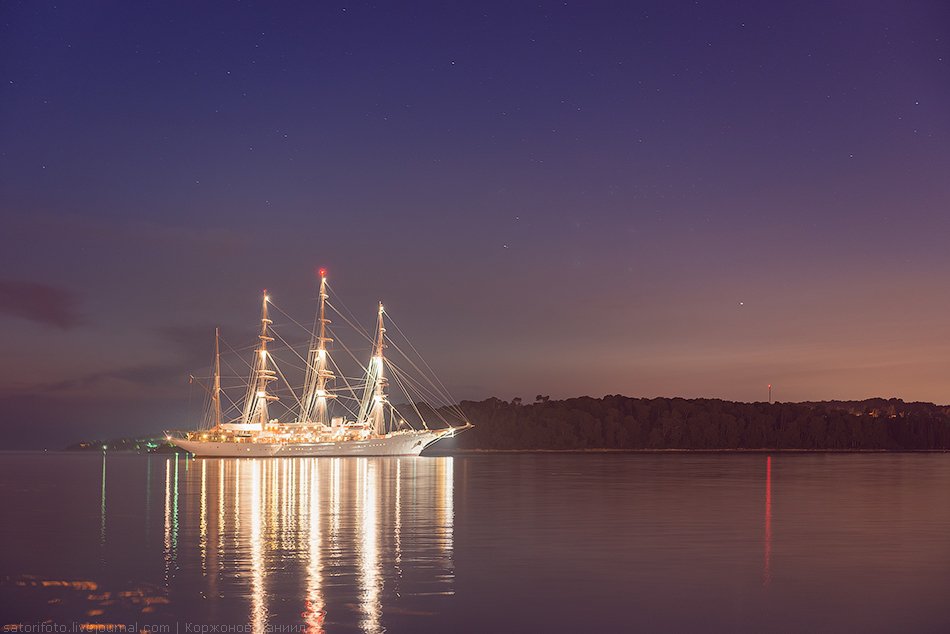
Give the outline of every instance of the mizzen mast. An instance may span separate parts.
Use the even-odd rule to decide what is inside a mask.
[[[319,271],[321,279],[319,297],[318,326],[317,333],[312,339],[308,362],[307,373],[303,398],[301,402],[301,412],[298,420],[302,423],[314,423],[325,425],[329,422],[327,412],[327,400],[336,396],[327,392],[327,383],[335,377],[328,368],[327,349],[327,343],[334,341],[326,334],[326,325],[332,322],[326,317],[327,283],[327,274],[325,268]]]
[[[260,425],[262,429],[269,422],[268,413],[268,402],[279,400],[276,395],[268,394],[268,386],[270,382],[277,380],[276,371],[269,367],[269,354],[267,350],[267,343],[275,340],[268,333],[268,328],[273,322],[268,317],[268,297],[265,290],[262,301],[261,328],[259,336],[260,343],[256,352],[251,388],[245,403],[243,422],[252,425]]]

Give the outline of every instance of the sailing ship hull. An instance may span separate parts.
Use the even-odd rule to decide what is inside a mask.
[[[355,456],[400,456],[419,455],[424,449],[447,435],[451,430],[399,433],[384,437],[356,440],[306,443],[308,442],[279,442],[253,443],[217,442],[172,438],[171,443],[199,457],[312,457],[321,456],[332,457]]]
[[[168,440],[173,444],[199,457],[269,457],[275,455],[281,446],[275,443],[256,443],[217,442],[172,438]]]

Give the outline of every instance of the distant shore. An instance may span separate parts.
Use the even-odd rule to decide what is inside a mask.
[[[463,401],[457,406],[433,409],[421,404],[405,408],[407,422],[417,428],[427,423],[436,426],[473,422],[474,429],[429,449],[428,455],[495,453],[539,453],[560,452],[583,453],[837,453],[950,452],[950,406],[878,398],[859,401],[831,401],[796,403],[766,402],[744,403],[716,399],[640,398],[610,395],[601,398],[583,397],[555,401],[539,394],[534,403],[524,403],[519,397],[508,401],[492,398],[481,401]],[[88,440],[70,445],[66,450],[90,452],[172,453],[179,451],[163,436],[107,439]]]
[[[908,453],[950,453],[950,449],[775,449],[763,448],[751,449],[745,448],[723,449],[625,449],[603,448],[588,448],[584,449],[464,449],[445,451],[435,449],[424,454],[430,456],[479,455],[490,454],[778,454],[885,454]]]

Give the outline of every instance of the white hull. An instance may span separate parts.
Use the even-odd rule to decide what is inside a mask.
[[[330,457],[349,456],[394,456],[419,455],[423,449],[444,437],[453,435],[454,429],[433,431],[399,432],[384,437],[355,440],[308,443],[300,442],[219,442],[170,438],[171,443],[199,457],[301,457],[324,456]]]

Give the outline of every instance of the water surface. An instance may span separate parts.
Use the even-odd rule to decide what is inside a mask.
[[[188,624],[232,624],[257,632],[284,626],[313,632],[578,631],[950,631],[950,454],[715,455],[711,454],[524,454],[404,458],[189,459],[161,456],[8,453],[0,455],[0,500],[6,518],[0,527],[0,607],[4,623],[128,623],[143,627],[162,623],[183,632]]]

